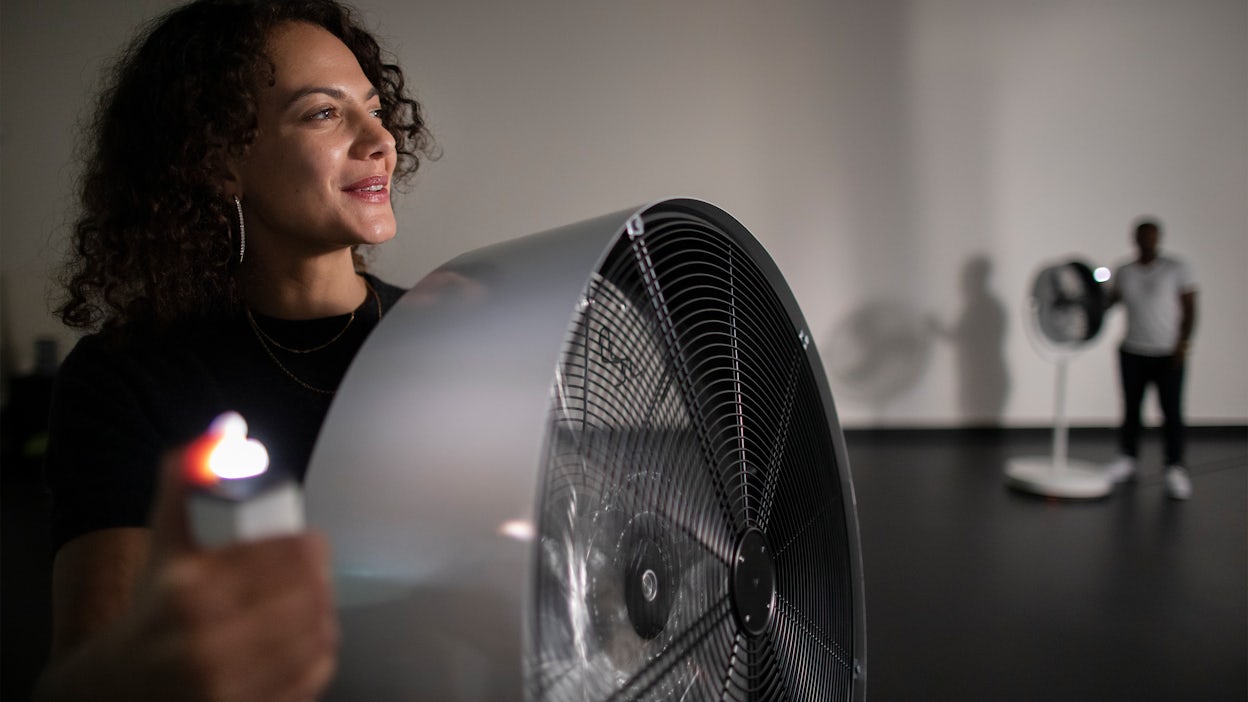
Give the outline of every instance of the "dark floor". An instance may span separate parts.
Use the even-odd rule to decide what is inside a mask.
[[[1165,498],[1157,447],[1147,443],[1140,477],[1109,498],[1093,502],[1058,502],[1015,493],[1002,485],[1001,470],[1010,456],[1048,453],[1049,435],[1038,431],[850,431],[846,439],[856,485],[866,578],[869,700],[1248,700],[1248,428],[1192,430],[1188,459],[1195,483],[1192,500],[1178,504]],[[23,700],[46,648],[47,544],[42,524],[47,505],[36,485],[9,463],[4,468],[2,554],[0,573],[0,700]],[[1114,453],[1111,433],[1087,429],[1071,433],[1071,457],[1100,461]]]
[[[1195,491],[1188,503],[1169,501],[1161,478],[1160,447],[1146,443],[1139,477],[1107,499],[1091,502],[1059,502],[1014,492],[1002,486],[1001,470],[1012,455],[1048,455],[1050,438],[1045,432],[855,432],[846,437],[857,492],[866,582],[869,700],[1246,700],[1248,689],[1248,429],[1194,430],[1187,456]],[[1110,431],[1073,432],[1070,457],[1096,461],[1112,458],[1114,443]]]

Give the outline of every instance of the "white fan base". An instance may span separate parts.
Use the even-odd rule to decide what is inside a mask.
[[[1067,460],[1064,466],[1055,466],[1051,456],[1028,456],[1009,459],[1005,471],[1007,483],[1012,487],[1036,494],[1067,499],[1095,499],[1107,496],[1113,488],[1113,483],[1094,463],[1076,460]]]

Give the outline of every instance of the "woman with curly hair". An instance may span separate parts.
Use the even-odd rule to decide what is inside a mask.
[[[334,671],[336,632],[325,542],[312,533],[210,549],[198,548],[188,534],[181,467],[186,445],[224,411],[239,411],[268,450],[272,467],[302,477],[333,393],[367,334],[404,291],[369,274],[356,249],[385,242],[397,233],[390,191],[414,172],[432,147],[419,106],[406,92],[402,70],[384,59],[376,40],[335,0],[201,0],[173,10],[146,29],[118,62],[97,106],[81,188],[82,215],[75,226],[60,315],[66,324],[87,331],[58,373],[47,462],[47,477],[54,496],[53,652],[38,693],[45,699],[311,699],[323,691]]]

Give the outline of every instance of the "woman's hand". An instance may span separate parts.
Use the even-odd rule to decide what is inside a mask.
[[[149,531],[136,541],[132,530],[112,530],[117,538],[108,538],[108,532],[89,535],[85,546],[71,542],[59,553],[55,579],[75,578],[78,582],[57,585],[54,619],[65,617],[71,640],[57,642],[61,651],[42,679],[37,699],[305,700],[317,697],[330,682],[336,665],[337,627],[330,582],[328,548],[322,536],[310,533],[231,545],[215,550],[200,549],[191,538],[187,518],[187,487],[181,476],[184,454],[178,451],[166,460]],[[136,578],[118,578],[101,558],[111,553],[124,561],[148,556],[145,569],[121,567],[121,573],[140,573]]]

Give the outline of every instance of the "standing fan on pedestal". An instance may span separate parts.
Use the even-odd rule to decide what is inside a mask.
[[[331,539],[342,636],[340,667],[331,700],[862,700],[866,696],[863,585],[855,503],[844,443],[820,361],[796,302],[772,260],[738,221],[707,203],[680,198],[629,210],[471,252],[442,267],[407,294],[372,333],[345,378],[315,448],[307,485],[308,519]]]
[[[1007,483],[1014,488],[1041,495],[1072,499],[1093,499],[1106,496],[1112,490],[1112,481],[1091,462],[1068,459],[1068,422],[1065,405],[1068,362],[1096,339],[1101,330],[1105,307],[1103,290],[1095,272],[1083,261],[1074,260],[1042,268],[1036,275],[1028,301],[1027,329],[1035,347],[1041,355],[1054,362],[1056,368],[1054,424],[1051,457],[1019,457],[1010,459],[1005,470]]]

